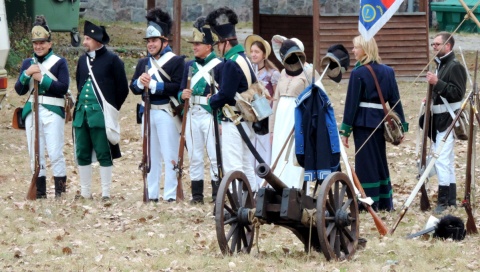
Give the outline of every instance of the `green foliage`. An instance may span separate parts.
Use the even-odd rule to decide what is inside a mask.
[[[32,47],[32,43],[30,40],[31,22],[30,18],[26,14],[24,11],[25,16],[19,16],[14,20],[9,22],[9,28],[10,49],[5,69],[7,70],[9,74],[14,75],[18,74],[21,66],[22,60],[32,55],[33,50]]]

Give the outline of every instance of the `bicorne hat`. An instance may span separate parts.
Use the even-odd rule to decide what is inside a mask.
[[[223,7],[215,10],[208,14],[206,20],[207,24],[211,27],[212,31],[217,35],[220,42],[237,39],[235,30],[235,26],[238,22],[238,17],[234,11],[227,7]]]
[[[168,36],[170,35],[170,30],[172,25],[172,21],[170,15],[159,8],[155,8],[148,11],[146,18],[148,22],[145,38],[143,39],[154,38],[160,38],[168,40]]]
[[[32,34],[32,42],[39,41],[50,41],[51,37],[51,33],[46,21],[45,17],[42,15],[38,15],[35,20],[34,25],[31,32]]]
[[[86,20],[84,24],[84,35],[89,37],[100,43],[105,45],[106,43],[107,45],[110,40],[110,38],[106,31],[105,27],[103,26],[98,26],[87,20]]]
[[[321,65],[324,66],[328,65],[326,73],[329,78],[338,83],[341,81],[343,73],[347,71],[350,64],[350,58],[348,52],[342,44],[337,44],[330,46],[327,50],[327,54],[323,57],[321,61]]]
[[[193,25],[193,35],[192,40],[187,41],[187,42],[192,43],[201,43],[205,44],[214,45],[218,40],[218,36],[212,33],[212,31],[209,25],[206,25],[206,17],[204,16],[200,16],[202,17],[197,18]]]

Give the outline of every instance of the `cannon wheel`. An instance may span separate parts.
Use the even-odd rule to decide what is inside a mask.
[[[230,255],[234,253],[250,253],[254,237],[254,228],[248,219],[248,211],[254,207],[254,198],[248,181],[244,173],[239,171],[233,171],[226,174],[219,187],[215,204],[215,215],[217,239],[221,250],[224,255]]]
[[[338,260],[350,259],[355,253],[358,241],[359,223],[359,213],[356,198],[352,184],[348,177],[343,173],[337,172],[329,175],[322,183],[317,200],[317,228],[321,249],[327,260],[333,259]]]

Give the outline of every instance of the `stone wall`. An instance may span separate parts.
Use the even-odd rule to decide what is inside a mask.
[[[90,4],[85,16],[87,18],[92,18],[103,21],[123,21],[144,22],[146,11],[146,0],[89,0]],[[216,8],[223,6],[227,6],[233,9],[237,13],[239,20],[244,22],[252,20],[252,0],[182,0],[182,21],[190,22],[203,15],[204,16]],[[312,15],[312,0],[260,0],[260,13],[265,14],[307,15]],[[346,0],[318,0],[320,5],[320,12],[323,14],[327,13],[332,14],[354,14],[358,13],[359,5],[358,1]],[[156,0],[156,5],[172,14],[174,0]],[[406,11],[407,0],[405,0],[398,11]],[[421,0],[414,0],[414,10],[418,10],[418,2]]]

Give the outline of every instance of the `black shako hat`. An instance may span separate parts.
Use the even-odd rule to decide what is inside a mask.
[[[187,42],[192,43],[199,43],[208,44],[213,46],[218,40],[218,36],[212,33],[210,26],[206,25],[206,17],[204,16],[200,16],[202,17],[197,18],[193,25],[193,35],[192,40],[187,41]]]
[[[347,71],[350,64],[350,58],[348,52],[342,44],[337,44],[330,46],[327,50],[327,54],[323,57],[321,61],[321,65],[328,65],[327,71],[326,73],[329,78],[338,83],[341,81],[343,73]]]
[[[207,16],[206,20],[207,24],[211,27],[212,31],[217,35],[220,42],[237,39],[235,30],[235,26],[238,22],[238,17],[234,11],[227,7],[223,7],[217,9],[213,11]]]
[[[110,39],[109,35],[108,35],[104,26],[98,26],[87,20],[86,20],[84,24],[84,35],[89,37],[95,40],[100,43],[104,44],[104,45],[109,43]]]
[[[172,24],[172,20],[169,14],[165,12],[159,8],[156,8],[149,10],[146,16],[148,23],[146,31],[145,39],[158,37],[164,39],[168,40],[168,35],[169,37]]]

